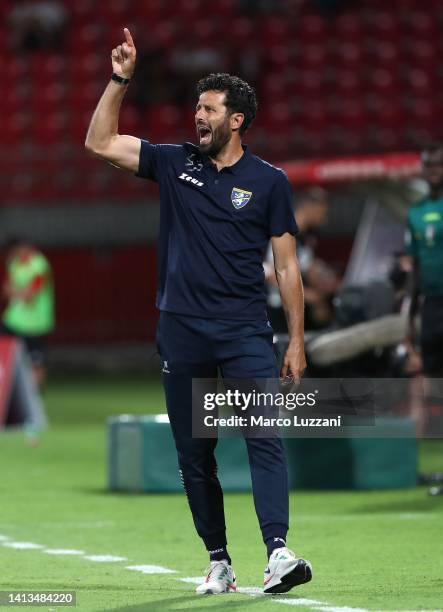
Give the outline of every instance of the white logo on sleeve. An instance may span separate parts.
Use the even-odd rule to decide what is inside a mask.
[[[198,161],[197,160],[197,156],[194,152],[187,157],[187,161],[185,164],[189,172],[199,172],[201,171],[203,167],[203,163]]]
[[[167,373],[169,374],[170,372],[167,359],[166,361],[165,359],[163,362],[162,372]]]
[[[203,186],[205,184],[204,183],[193,177],[184,172],[178,177],[178,178],[187,182],[189,182],[199,187]]]

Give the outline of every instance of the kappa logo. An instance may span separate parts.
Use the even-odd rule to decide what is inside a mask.
[[[205,184],[204,183],[193,177],[184,172],[178,177],[178,178],[187,182],[189,182],[199,187],[203,186]]]
[[[231,201],[235,209],[240,209],[244,207],[250,200],[252,196],[252,192],[248,191],[235,187],[231,191]]]
[[[166,361],[165,359],[163,362],[162,372],[167,373],[169,374],[170,372],[167,359]]]

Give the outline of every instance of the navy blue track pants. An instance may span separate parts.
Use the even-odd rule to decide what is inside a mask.
[[[180,472],[197,532],[204,542],[208,551],[227,545],[222,489],[217,476],[217,467],[214,453],[217,439],[192,438],[192,378],[216,378],[219,370],[223,378],[278,378],[278,373],[272,341],[273,332],[267,321],[253,322],[203,318],[179,315],[162,311],[157,332],[157,344],[163,363],[163,381],[169,418],[176,445]],[[288,481],[286,460],[282,441],[278,438],[246,438],[255,507],[264,542],[273,537],[285,537],[288,529]]]

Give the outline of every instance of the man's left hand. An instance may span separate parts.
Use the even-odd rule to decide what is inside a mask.
[[[306,368],[306,362],[303,343],[294,341],[291,341],[286,351],[280,376],[283,383],[287,382],[287,383],[299,380],[303,374]]]

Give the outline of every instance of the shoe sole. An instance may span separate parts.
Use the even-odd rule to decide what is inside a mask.
[[[309,565],[305,562],[298,562],[296,566],[289,572],[283,576],[280,583],[264,589],[264,593],[270,594],[285,593],[292,589],[294,587],[309,582],[312,578],[312,571]]]

